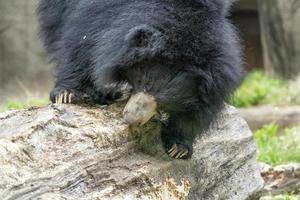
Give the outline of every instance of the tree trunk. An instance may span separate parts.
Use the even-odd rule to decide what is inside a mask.
[[[300,70],[300,28],[299,24],[300,18],[300,0],[258,0],[258,6],[259,10],[261,27],[262,35],[262,39],[264,54],[264,61],[265,69],[270,73],[278,76],[284,79],[290,79],[295,77],[299,74]]]
[[[102,199],[140,199],[181,200],[185,199],[198,200],[214,200],[221,199],[240,200],[249,198],[256,194],[262,187],[263,183],[255,159],[255,145],[250,131],[244,120],[240,117],[235,109],[229,107],[218,124],[213,127],[209,133],[204,134],[195,142],[193,159],[187,160],[175,160],[168,157],[161,146],[159,133],[161,124],[158,120],[151,122],[140,129],[133,130],[124,124],[120,116],[121,106],[87,108],[70,105],[51,105],[44,108],[33,108],[28,110],[7,112],[0,114],[0,194],[1,200],[64,199],[71,200],[76,199],[83,200]]]

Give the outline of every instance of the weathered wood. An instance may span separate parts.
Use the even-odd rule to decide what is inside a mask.
[[[197,200],[201,199],[210,200],[223,199],[240,200],[249,198],[262,188],[263,183],[255,159],[255,145],[250,131],[246,123],[234,108],[228,108],[219,123],[214,126],[209,133],[204,134],[195,142],[193,159],[187,160],[173,160],[166,155],[161,147],[159,133],[161,122],[155,121],[147,124],[140,130],[132,130],[122,121],[119,106],[86,108],[72,105],[49,105],[48,107],[17,111],[13,111],[0,114],[0,198],[5,200],[60,199],[80,199],[84,200],[99,199],[160,199],[167,200],[186,199]]]
[[[282,78],[286,79],[295,78],[299,74],[300,70],[300,29],[299,25],[300,15],[300,0],[258,0],[258,6],[259,10],[261,27],[263,48],[264,50],[264,64],[266,69],[269,73],[274,74]]]
[[[273,195],[273,196],[277,195],[281,195],[287,193],[287,192],[292,193],[298,192],[298,190],[300,186],[300,164],[296,164],[282,165],[274,167],[264,164],[262,164],[262,171],[261,173],[263,177],[265,182],[265,186],[263,192],[264,195]]]
[[[273,106],[256,106],[258,107],[242,108],[238,110],[240,111],[241,115],[246,121],[251,129],[252,130],[254,131],[263,127],[264,125],[269,124],[273,122],[277,124],[281,130],[282,130],[288,127],[292,127],[298,125],[300,121],[300,107],[298,106],[279,107]]]

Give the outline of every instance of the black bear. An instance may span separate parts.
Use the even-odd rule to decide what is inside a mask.
[[[232,93],[239,83],[242,75],[240,45],[235,29],[228,19],[232,0],[40,0],[38,12],[41,35],[48,53],[56,66],[55,77],[55,87],[50,96],[52,102],[61,103],[79,103],[87,101],[102,104],[114,101],[122,95],[119,91],[120,83],[127,83],[132,86],[131,97],[124,110],[124,119],[132,125],[143,125],[158,111],[164,111],[169,114],[169,121],[161,133],[163,143],[169,156],[179,159],[186,159],[191,157],[193,151],[192,146],[194,138],[198,135],[206,131],[215,120]]]

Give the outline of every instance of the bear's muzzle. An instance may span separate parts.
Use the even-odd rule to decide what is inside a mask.
[[[154,97],[150,95],[143,92],[141,92],[136,94],[132,95],[124,109],[123,113],[123,117],[126,122],[127,123],[132,126],[141,126],[148,122],[157,112],[157,103]]]

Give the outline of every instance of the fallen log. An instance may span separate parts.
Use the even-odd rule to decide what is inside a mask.
[[[0,199],[8,200],[55,199],[78,199],[83,200],[102,199],[146,199],[179,200],[186,199],[197,200],[202,199],[209,200],[224,199],[237,200],[250,199],[264,186],[255,157],[256,148],[250,131],[246,123],[234,108],[228,107],[219,121],[208,133],[204,134],[195,142],[193,159],[187,160],[175,160],[168,157],[161,146],[159,133],[162,122],[154,119],[139,130],[132,130],[123,121],[121,117],[121,106],[99,107],[83,107],[72,105],[50,105],[46,107],[0,113]]]
[[[298,125],[300,121],[300,107],[298,106],[281,107],[267,106],[256,106],[258,107],[243,108],[239,110],[241,115],[247,122],[250,128],[254,131],[263,127],[264,125],[269,124],[273,122],[277,124],[279,128],[279,129],[283,130],[288,127],[292,127]]]
[[[261,174],[265,182],[265,185],[263,191],[262,190],[263,195],[270,195],[274,196],[278,195],[282,195],[286,193],[297,193],[300,187],[300,164],[293,164],[282,165],[274,167],[266,164],[261,164]]]

